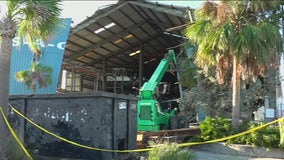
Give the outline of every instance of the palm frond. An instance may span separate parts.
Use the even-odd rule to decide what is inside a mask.
[[[207,68],[213,66],[217,63],[219,59],[217,55],[228,53],[229,47],[232,40],[234,36],[234,31],[232,26],[230,23],[226,23],[223,25],[216,27],[211,26],[209,27],[205,25],[203,20],[200,24],[198,22],[187,28],[187,35],[190,40],[194,42],[199,44],[196,59],[195,63],[196,62],[200,67]],[[199,30],[194,27],[199,28],[203,28]]]
[[[204,37],[205,37],[208,32],[212,27],[212,22],[209,20],[199,20],[201,21],[197,21],[193,24],[188,26],[185,31],[185,34],[193,43],[198,44],[199,44]]]
[[[22,70],[24,71],[20,71],[15,74],[15,78],[20,82],[23,82],[29,80],[31,76],[29,71],[27,70]]]
[[[205,1],[202,7],[198,9],[195,11],[196,19],[216,19],[217,15],[218,6],[217,4],[213,2]]]
[[[240,46],[234,46],[237,53],[238,53],[241,60],[242,75],[242,79],[246,79],[251,75],[255,81],[258,75],[264,75],[267,70],[272,67],[276,67],[278,64],[279,55],[280,51],[275,46],[280,45],[281,39],[279,31],[275,26],[264,21],[254,25],[250,24],[245,27],[239,32],[238,36],[235,40],[235,44],[237,44]],[[242,43],[239,41],[239,37],[243,37],[245,42],[249,43]]]
[[[281,37],[280,32],[280,28],[275,25],[272,24],[266,21],[262,21],[256,25],[261,29],[262,36],[265,41],[265,43],[269,46],[276,46],[276,52],[281,52],[281,48],[283,47],[283,39]]]
[[[59,18],[61,11],[60,4],[58,0],[48,0],[50,1],[42,0],[35,0],[31,1],[21,1],[9,2],[9,6],[11,10],[11,15],[13,15],[13,19],[18,23],[18,34],[20,38],[25,37],[33,52],[40,55],[40,48],[37,41],[41,40],[43,41],[49,38],[54,32],[60,23],[60,18]]]
[[[274,10],[278,7],[279,1],[271,2],[258,0],[254,1],[244,0],[246,1],[230,1],[225,3],[231,12],[226,16],[230,17],[220,23],[216,23],[216,16],[214,20],[208,15],[217,9],[211,6],[212,11],[204,9],[198,10],[199,14],[208,14],[204,16],[199,16],[195,23],[187,27],[185,35],[198,46],[195,62],[200,67],[207,69],[216,65],[217,73],[217,77],[224,77],[228,68],[228,67],[221,64],[227,64],[224,62],[228,62],[232,61],[229,57],[237,55],[242,65],[243,80],[249,77],[249,75],[256,77],[259,75],[263,75],[268,68],[274,66],[278,63],[278,56],[283,47],[283,40],[280,35],[278,25],[275,24],[276,20],[272,21],[270,17],[273,14],[268,14],[271,11],[277,12]],[[261,15],[266,12],[266,17]],[[209,4],[206,9],[210,9]],[[221,70],[225,70],[223,74]]]
[[[183,85],[181,86],[189,87],[189,88],[196,85],[197,83],[197,81],[195,77],[196,77],[197,73],[197,66],[193,63],[193,59],[190,58],[188,59],[184,62],[183,61],[182,67],[183,69],[181,73],[180,82]]]
[[[23,83],[24,83],[27,88],[30,89],[31,87],[32,82],[32,78],[30,70],[22,70],[24,71],[20,71],[15,74],[15,78],[18,82]]]
[[[8,16],[11,17],[13,17],[13,15],[19,6],[18,4],[19,4],[21,0],[13,0],[11,1],[7,1],[8,12]]]
[[[47,87],[52,84],[52,75],[53,71],[51,67],[49,66],[44,65],[38,62],[32,62],[29,70],[25,70],[17,72],[15,75],[16,80],[19,82],[24,83],[27,87],[28,89],[32,88],[35,92],[36,86],[37,83],[41,89]]]
[[[260,0],[250,0],[249,3],[250,10],[254,12],[255,13],[266,13],[270,11],[275,10],[278,8],[281,3],[281,0],[272,0],[268,1]]]
[[[48,74],[52,74],[53,70],[50,66],[47,66],[40,63],[38,63],[36,67],[36,72],[40,72],[41,73],[50,75]]]

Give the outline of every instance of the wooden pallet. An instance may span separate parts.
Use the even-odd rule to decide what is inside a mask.
[[[151,131],[138,131],[137,134],[137,148],[139,149],[149,147],[149,141],[153,141],[155,143],[159,143],[167,141],[167,142],[171,142],[182,143],[187,141],[193,136],[198,135],[201,133],[200,128],[196,127],[191,127],[189,128],[177,129],[169,130]]]

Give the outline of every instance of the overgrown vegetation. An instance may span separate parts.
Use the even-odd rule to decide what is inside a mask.
[[[283,16],[283,10],[279,10],[282,3],[282,1],[248,1],[222,1],[218,4],[208,1],[205,2],[202,7],[195,11],[196,22],[186,27],[185,34],[191,42],[198,46],[196,57],[194,62],[205,71],[211,68],[215,68],[216,81],[220,84],[224,84],[229,76],[231,81],[232,93],[231,95],[233,100],[231,102],[232,123],[235,128],[239,128],[241,101],[241,82],[252,79],[256,80],[259,75],[264,76],[268,73],[270,69],[276,69],[278,66],[278,61],[282,51],[283,47],[281,35],[279,31],[279,17]]]
[[[241,144],[246,144],[250,145],[263,147],[270,148],[277,148],[281,147],[282,148],[280,145],[280,134],[279,127],[277,126],[269,126],[264,128],[246,135],[235,138],[227,142],[230,142],[228,143]],[[243,130],[248,130],[259,126],[261,123],[259,124],[251,122],[243,125],[245,126],[241,128],[245,129]]]
[[[233,132],[231,122],[229,119],[218,117],[212,118],[208,117],[200,124],[200,128],[202,132],[201,137],[204,141],[207,141],[216,139],[226,137],[232,134],[233,134]]]
[[[218,85],[216,78],[214,77],[215,71],[213,70],[206,74],[202,71],[198,70],[194,78],[198,82],[193,86],[183,91],[183,97],[180,101],[179,105],[182,112],[186,115],[197,114],[198,110],[203,110],[207,116],[221,116],[227,118],[231,117],[231,92],[232,92],[230,83],[226,83],[222,85]],[[245,121],[252,120],[251,114],[255,111],[260,107],[265,105],[265,96],[269,101],[270,106],[276,106],[276,86],[277,82],[276,78],[276,70],[270,70],[269,74],[265,76],[260,76],[254,81],[250,79],[242,82],[241,91],[241,106],[240,110],[242,114],[241,119]]]
[[[205,113],[206,112],[208,116],[217,116],[226,115],[226,118],[230,116],[231,107],[230,102],[230,89],[229,84],[219,85],[216,82],[216,78],[215,80],[214,76],[208,75],[203,74],[200,70],[198,73],[195,77],[197,84],[189,89],[185,90],[183,93],[183,97],[180,101],[180,108],[182,112],[186,115],[194,114],[196,115],[198,109],[202,109]]]
[[[264,128],[236,138],[227,141],[227,143],[242,144],[244,144],[256,146],[270,148],[284,148],[284,146],[280,144],[280,136],[279,127],[277,126],[269,126]],[[215,139],[227,137],[234,134],[239,133],[236,131],[234,131],[230,120],[226,118],[218,117],[208,117],[200,124],[201,132],[200,139],[203,141],[215,140]],[[240,132],[246,131],[256,127],[260,125],[262,125],[262,123],[250,122],[243,122],[240,128]]]
[[[179,148],[177,144],[175,143],[165,143],[158,145],[154,147],[153,148],[149,153],[149,160],[192,160],[196,159],[196,156],[188,151],[189,150]]]

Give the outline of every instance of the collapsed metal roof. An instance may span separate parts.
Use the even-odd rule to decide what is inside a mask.
[[[140,64],[146,67],[151,63],[162,58],[168,49],[180,45],[186,38],[182,35],[182,30],[187,23],[193,22],[193,10],[188,7],[183,7],[171,5],[167,5],[140,0],[138,1],[119,1],[118,3],[99,10],[72,29],[71,28],[65,51],[63,69],[71,70],[72,64],[76,64],[78,66],[75,71],[91,76],[95,76],[99,73],[104,74],[109,72],[115,68],[126,68],[124,69],[139,72],[139,58],[143,56],[143,60]]]

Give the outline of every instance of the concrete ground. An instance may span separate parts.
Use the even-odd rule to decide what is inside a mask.
[[[243,156],[239,156],[227,155],[218,153],[214,153],[206,151],[199,151],[193,150],[195,151],[190,151],[195,154],[197,159],[195,160],[282,160],[284,159],[272,158],[255,158]]]
[[[284,160],[284,150],[280,150],[276,149],[268,150],[264,148],[259,147],[255,147],[243,145],[229,145],[225,143],[215,143],[213,144],[209,144],[192,147],[187,148],[190,152],[196,155],[196,160]],[[146,157],[147,153],[137,153],[137,156],[135,153],[134,156],[135,158],[128,157],[122,158],[124,160],[132,160],[136,159],[143,160],[147,160]],[[78,159],[60,158],[44,157],[38,157],[34,159],[41,160],[80,160]]]
[[[189,148],[190,151],[196,154],[197,158],[197,160],[284,160],[284,150],[282,149],[268,149],[261,147],[256,147],[245,145],[240,145],[221,143],[216,143],[212,144],[207,144]]]

